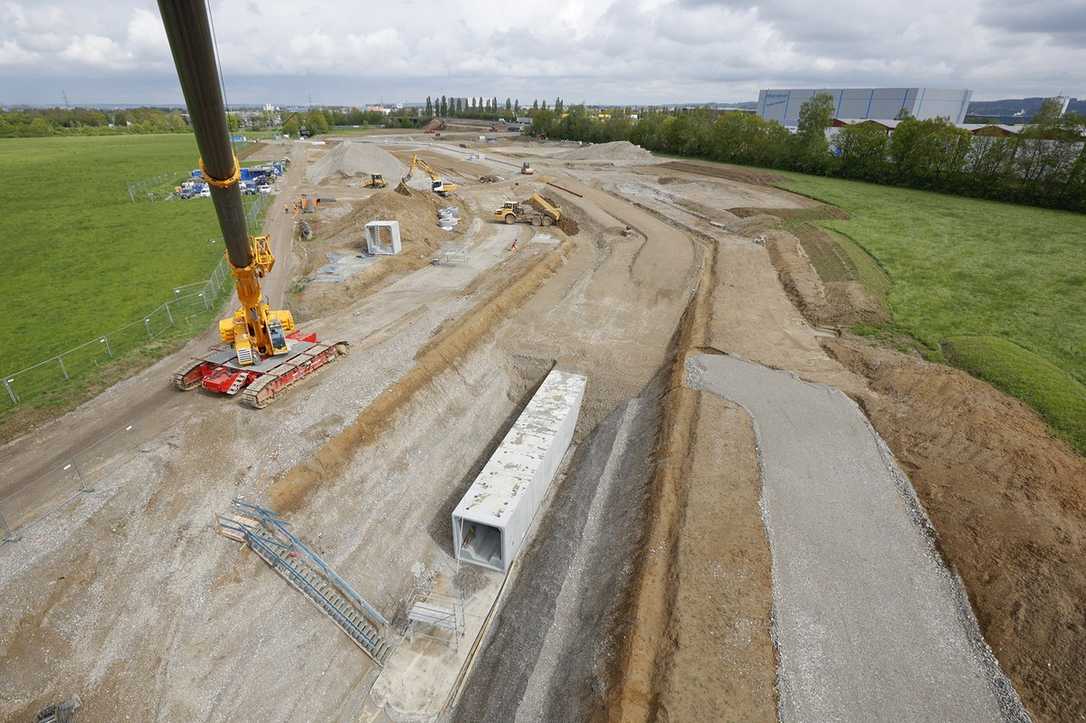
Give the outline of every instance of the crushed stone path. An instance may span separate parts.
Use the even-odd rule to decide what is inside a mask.
[[[779,656],[778,678],[781,721],[873,721],[877,720],[960,721],[1030,720],[1017,695],[983,639],[958,578],[949,571],[934,548],[932,528],[909,482],[856,403],[837,390],[725,354],[692,354],[686,361],[687,385],[743,405],[754,419],[763,484],[763,514],[772,553],[774,634]]]

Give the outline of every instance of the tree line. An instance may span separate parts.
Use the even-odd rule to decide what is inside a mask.
[[[917,120],[904,113],[892,133],[872,123],[837,128],[831,143],[827,130],[833,124],[833,97],[821,93],[803,104],[795,133],[776,122],[745,113],[698,110],[677,112],[648,111],[635,120],[629,110],[618,109],[602,120],[582,105],[571,107],[566,114],[555,109],[534,112],[531,132],[545,137],[592,142],[626,140],[655,152],[880,183],[1018,203],[1086,212],[1086,147],[1081,134],[1086,118],[1073,114],[1060,115],[1058,104],[1050,101],[1020,134],[1008,137],[976,136],[942,119]]]
[[[532,106],[521,106],[519,99],[507,97],[501,104],[498,98],[471,97],[467,98],[441,95],[432,97],[428,95],[422,117],[426,119],[437,117],[457,117],[490,120],[504,119],[509,120],[543,110],[548,110],[547,101],[533,100]],[[561,98],[556,98],[552,106],[553,110],[560,114],[564,111],[564,103]]]
[[[186,132],[190,129],[179,111],[154,108],[138,108],[118,110],[103,110],[83,108],[35,108],[0,112],[0,137],[38,137],[56,135],[97,135],[141,133]]]

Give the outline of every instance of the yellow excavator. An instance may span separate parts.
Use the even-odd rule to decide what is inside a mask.
[[[406,189],[407,184],[416,168],[422,169],[431,178],[431,190],[441,196],[445,196],[456,191],[460,187],[456,184],[444,181],[434,168],[415,154],[412,158],[406,173],[401,179],[401,183],[397,190]]]
[[[244,402],[257,408],[265,407],[280,392],[348,352],[348,343],[322,344],[315,335],[296,332],[294,318],[289,310],[272,309],[264,296],[260,281],[273,270],[275,262],[268,235],[249,236],[240,188],[240,165],[231,147],[226,114],[205,0],[159,0],[159,6],[201,158],[199,164],[210,190],[226,248],[226,254],[234,280],[239,306],[233,314],[219,322],[219,336],[225,344],[189,361],[173,375],[174,384],[183,391],[202,386],[205,390],[232,396],[240,393]]]

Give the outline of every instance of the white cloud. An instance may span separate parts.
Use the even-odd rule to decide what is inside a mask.
[[[855,0],[824,0],[815,7],[807,0],[559,0],[549,3],[509,3],[497,11],[491,0],[403,0],[393,3],[346,3],[341,0],[311,0],[301,5],[294,0],[212,0],[212,12],[228,91],[232,83],[296,79],[342,77],[343,98],[325,98],[326,102],[348,101],[355,86],[380,87],[386,98],[418,97],[418,89],[457,94],[493,94],[639,102],[752,99],[759,87],[810,85],[926,85],[973,88],[979,97],[1055,93],[1086,96],[1086,18],[1081,0],[1026,0],[1010,10],[1004,0],[912,0],[908,3],[872,3]],[[178,98],[165,36],[152,0],[121,0],[103,5],[74,0],[41,3],[8,1],[0,5],[0,75],[117,77],[116,87],[125,87],[125,79],[154,77],[165,91]]]
[[[38,60],[38,54],[32,51],[22,48],[15,40],[4,40],[0,42],[0,66],[24,66]]]

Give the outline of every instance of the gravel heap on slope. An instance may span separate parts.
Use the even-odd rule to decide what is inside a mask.
[[[564,160],[612,161],[654,161],[652,154],[648,151],[627,141],[616,141],[607,143],[589,145],[559,154],[557,158]]]
[[[345,177],[364,176],[374,173],[382,174],[387,182],[394,185],[406,171],[406,167],[394,156],[379,146],[369,143],[342,142],[334,147],[307,169],[306,179],[309,183],[318,184],[328,180],[338,180]]]

